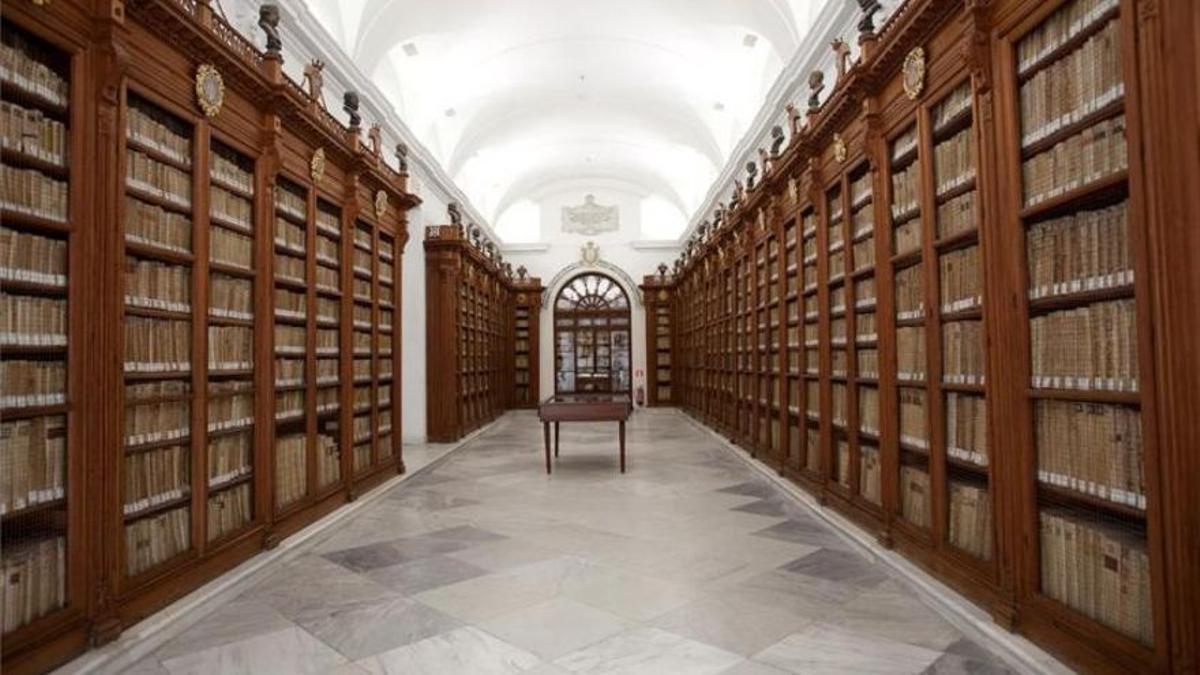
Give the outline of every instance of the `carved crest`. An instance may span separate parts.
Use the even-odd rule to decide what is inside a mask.
[[[386,214],[388,210],[388,198],[386,192],[382,190],[377,190],[374,201],[375,213],[377,218],[382,219]]]
[[[317,148],[314,152],[310,160],[310,173],[311,177],[314,182],[319,182],[324,175],[326,162],[325,152],[323,148]]]
[[[905,93],[910,99],[915,100],[919,97],[924,88],[926,71],[926,62],[924,48],[916,47],[907,54],[903,67],[903,85]]]
[[[841,163],[845,161],[848,153],[846,145],[840,133],[834,133],[833,140],[834,156],[837,162]]]
[[[589,194],[584,197],[584,203],[578,206],[570,207],[564,206],[561,211],[562,225],[562,231],[569,233],[576,233],[590,236],[606,232],[615,231],[619,228],[619,209],[616,205],[608,206],[597,204],[594,195]]]
[[[586,266],[594,266],[600,261],[600,253],[599,248],[593,241],[588,241],[585,245],[581,247],[581,262]]]
[[[198,105],[207,117],[214,118],[221,112],[225,97],[225,88],[222,76],[215,66],[208,64],[201,64],[197,69],[195,76],[195,90]]]

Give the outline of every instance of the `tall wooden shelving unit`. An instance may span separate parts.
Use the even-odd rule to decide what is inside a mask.
[[[671,367],[673,339],[672,308],[673,282],[663,265],[659,274],[645,276],[641,285],[646,313],[646,406],[651,407],[669,406],[673,404],[672,371]],[[722,350],[725,333],[725,325],[719,324],[716,328],[714,358],[717,392],[722,395],[725,391],[726,373]],[[717,302],[724,302],[725,294],[718,289],[713,292]]]
[[[1188,11],[1168,0],[1019,0],[961,4],[931,0],[910,0],[899,7],[877,34],[863,38],[861,55],[822,105],[792,120],[795,133],[783,153],[760,168],[761,181],[689,242],[675,269],[676,393],[684,408],[893,547],[986,608],[1000,623],[1033,639],[1083,670],[1102,672],[1195,672],[1198,666],[1194,552],[1196,458],[1178,450],[1196,431],[1183,422],[1197,375],[1162,366],[1187,360],[1185,344],[1195,324],[1163,290],[1200,287],[1175,254],[1197,243],[1176,220],[1196,217],[1197,202],[1154,161],[1166,162],[1194,180],[1200,175],[1195,157],[1184,158],[1172,139],[1188,131],[1150,128],[1144,120],[1165,114],[1170,78],[1193,78],[1200,62],[1168,62],[1166,14],[1183,21]],[[731,353],[737,393],[728,407],[706,378]],[[724,320],[734,327],[726,351],[708,345]],[[773,289],[771,241],[780,241],[780,291]],[[784,304],[780,325],[770,313],[776,297]]]
[[[430,441],[451,442],[494,420],[508,408],[536,406],[539,349],[538,328],[542,288],[539,278],[513,277],[510,266],[502,262],[494,245],[482,242],[477,233],[471,238],[460,224],[428,227],[425,236],[427,312],[426,320],[427,398],[427,428]],[[518,320],[525,321],[525,349],[519,353],[525,357],[526,369],[519,368],[517,344]],[[522,371],[532,384],[518,388],[518,373]]]
[[[4,101],[41,112],[51,149],[3,139],[4,171],[34,171],[43,178],[38,204],[22,204],[19,195],[0,195],[8,260],[0,271],[5,302],[45,301],[42,327],[62,331],[26,346],[20,330],[6,331],[18,344],[1,344],[5,372],[0,447],[13,474],[21,476],[37,503],[4,502],[4,600],[29,606],[4,629],[2,664],[6,673],[44,672],[172,602],[404,468],[399,452],[399,325],[395,314],[406,210],[418,204],[403,179],[361,142],[362,129],[342,125],[281,72],[279,55],[246,43],[207,3],[127,2],[118,11],[77,2],[35,3],[22,0],[3,6]],[[352,369],[349,247],[355,220],[369,222],[375,248],[370,284],[377,302],[367,357],[376,365],[370,434],[378,441],[369,466],[349,480]],[[10,370],[31,362],[56,367],[37,391],[10,391]],[[197,73],[210,67],[225,84],[206,91],[223,95],[207,113],[197,98]],[[20,579],[48,575],[38,593],[18,598]],[[50,463],[14,457],[36,447]],[[35,554],[46,558],[35,567],[25,564]]]
[[[517,278],[511,281],[514,290],[513,303],[513,397],[511,405],[516,408],[534,408],[539,403],[540,353],[540,310],[544,289],[539,278],[525,276],[525,268],[519,268]]]

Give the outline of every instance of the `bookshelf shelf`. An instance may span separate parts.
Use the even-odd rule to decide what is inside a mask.
[[[1141,523],[1147,518],[1146,510],[1066,488],[1039,482],[1038,489],[1041,500],[1055,506],[1071,506],[1092,513],[1100,512],[1108,516]]]
[[[1086,208],[1096,208],[1109,205],[1126,197],[1128,193],[1128,170],[1120,170],[1030,206],[1026,206],[1020,212],[1021,219],[1027,221],[1046,219]]]

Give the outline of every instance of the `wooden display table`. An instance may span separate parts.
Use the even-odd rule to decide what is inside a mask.
[[[632,411],[631,398],[626,394],[561,394],[550,397],[539,405],[539,417],[543,423],[545,444],[546,471],[549,475],[552,470],[550,436],[550,423],[554,422],[554,456],[558,457],[559,443],[559,422],[576,422],[617,421],[619,426],[620,469],[623,474],[626,470],[625,453],[625,423]]]

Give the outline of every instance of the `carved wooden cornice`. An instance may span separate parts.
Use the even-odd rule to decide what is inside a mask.
[[[266,100],[268,109],[293,133],[312,146],[323,148],[329,159],[349,170],[359,170],[372,176],[407,210],[421,204],[421,199],[406,190],[406,177],[376,159],[357,139],[357,130],[346,127],[323,108],[310,105],[310,98],[300,85],[283,73],[279,57],[259,50],[206,4],[190,0],[128,0],[125,6],[125,15],[193,57],[197,63],[212,63],[221,74],[227,88],[251,100]]]

